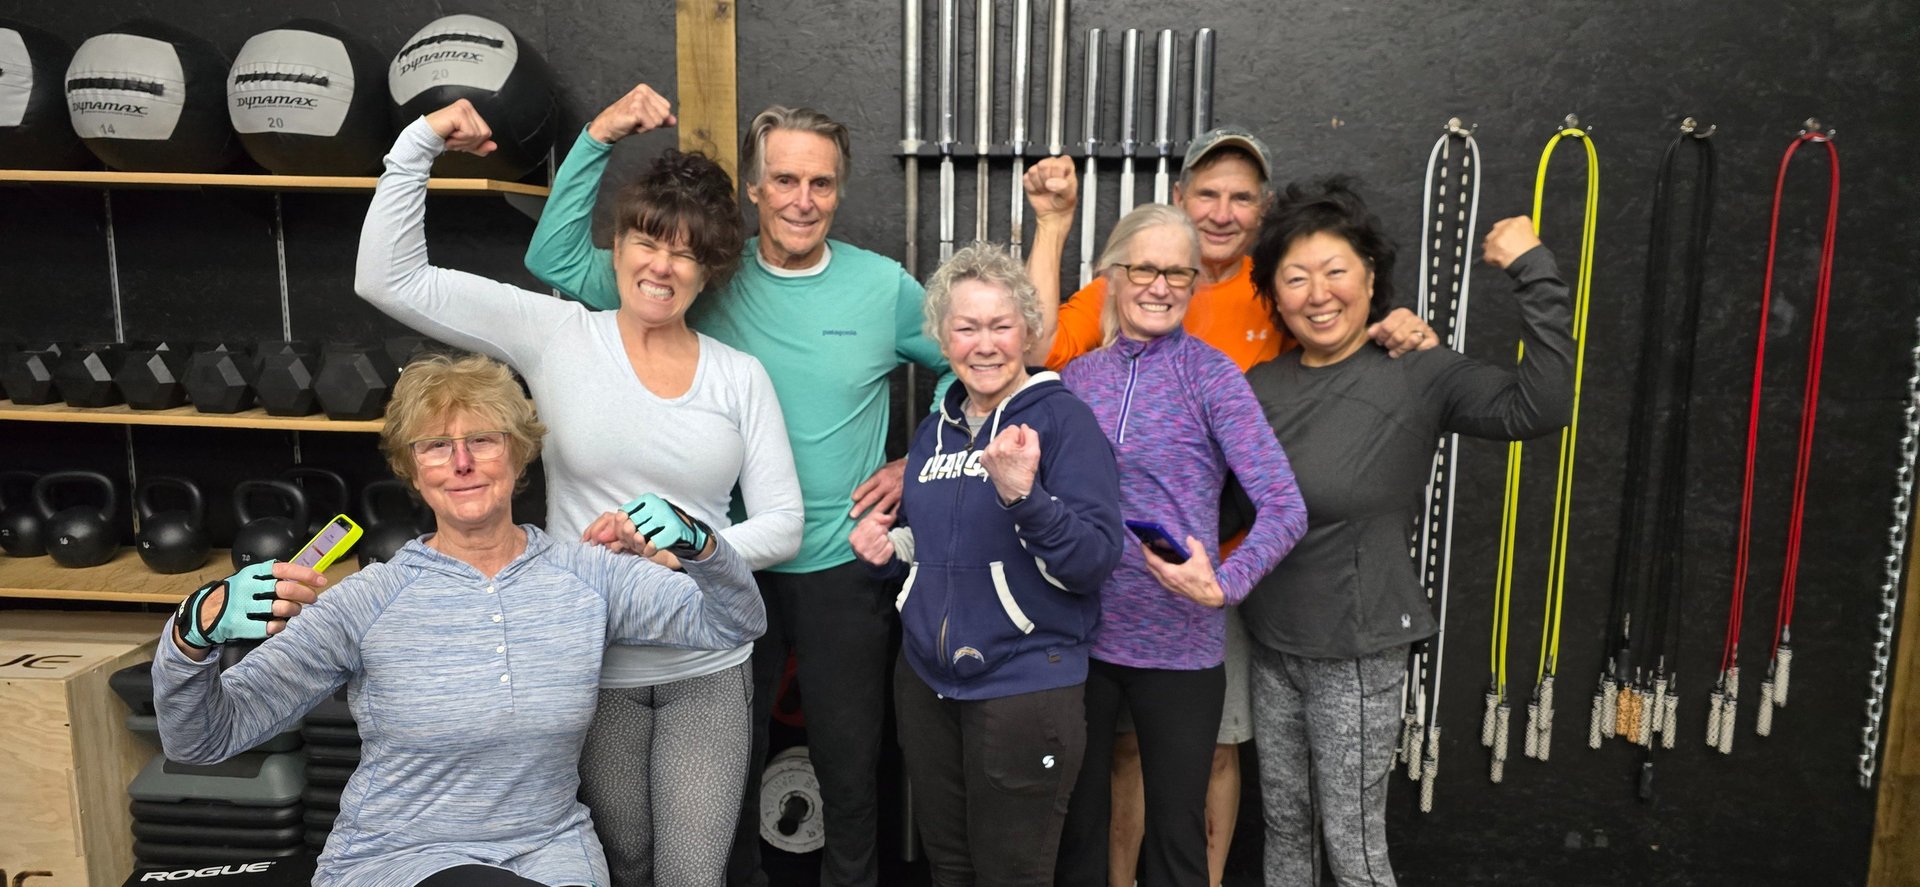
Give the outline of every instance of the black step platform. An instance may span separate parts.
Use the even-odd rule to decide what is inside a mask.
[[[279,828],[302,821],[303,807],[298,803],[275,807],[247,807],[221,802],[195,801],[167,802],[134,800],[130,805],[130,810],[135,820],[141,822],[252,828]]]
[[[283,848],[300,843],[305,829],[304,822],[279,827],[253,828],[203,824],[153,823],[136,820],[132,826],[132,833],[137,841],[163,844],[228,848]]]
[[[307,855],[311,852],[302,839],[295,838],[298,842],[294,846],[272,849],[211,847],[135,841],[133,850],[137,859],[150,863],[215,865],[225,863],[242,863],[270,859],[282,859]]]

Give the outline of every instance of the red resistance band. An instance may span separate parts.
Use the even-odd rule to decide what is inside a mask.
[[[1783,634],[1790,625],[1793,610],[1807,482],[1815,423],[1834,255],[1840,185],[1840,171],[1837,151],[1828,134],[1805,131],[1787,148],[1781,162],[1775,188],[1751,392],[1737,553],[1728,627],[1721,666],[1722,671],[1733,668],[1744,607],[1744,597],[1749,561],[1755,464],[1769,308],[1773,286],[1782,193],[1790,161],[1798,148],[1811,141],[1825,145],[1830,163],[1829,194],[1824,238],[1818,269],[1809,358],[1804,394],[1783,573],[1771,653],[1777,652]]]

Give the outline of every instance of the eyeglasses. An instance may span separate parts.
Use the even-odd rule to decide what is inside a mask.
[[[1197,278],[1198,268],[1179,266],[1163,269],[1152,265],[1115,263],[1115,267],[1123,269],[1132,283],[1141,286],[1150,286],[1156,279],[1164,276],[1169,286],[1176,288],[1184,288],[1192,284]]]
[[[441,466],[451,461],[458,445],[463,444],[470,458],[476,461],[492,461],[501,458],[507,448],[507,433],[503,431],[476,432],[462,437],[431,437],[413,441],[409,445],[416,462],[425,466]]]

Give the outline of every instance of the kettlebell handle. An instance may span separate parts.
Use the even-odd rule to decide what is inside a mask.
[[[288,518],[293,526],[303,532],[307,525],[308,507],[305,495],[297,486],[283,480],[244,480],[236,485],[233,492],[234,508],[237,525],[244,526],[256,520],[248,505],[252,496],[258,493],[264,493],[275,496],[288,505],[289,513]]]
[[[6,511],[11,507],[8,503],[6,491],[12,481],[21,481],[16,486],[27,488],[30,496],[31,488],[40,476],[37,472],[17,469],[0,472],[0,511]]]
[[[51,519],[56,512],[49,494],[54,487],[71,483],[82,483],[94,485],[100,489],[104,500],[99,512],[100,519],[110,522],[112,513],[117,509],[118,501],[113,482],[102,473],[90,471],[70,470],[48,473],[35,482],[32,492],[33,504],[43,519]]]
[[[351,501],[347,482],[341,474],[330,469],[308,466],[296,466],[285,471],[282,476],[306,493],[309,488],[301,485],[303,481],[324,486],[329,497],[323,502],[337,504],[339,511],[347,511]],[[309,509],[314,506],[313,496],[309,496]]]
[[[393,477],[368,483],[362,490],[360,506],[369,523],[391,521],[396,522],[413,521],[418,507],[413,497],[411,487],[404,481]]]
[[[196,484],[186,478],[174,476],[152,476],[142,480],[136,492],[135,501],[136,509],[143,522],[151,520],[157,512],[151,503],[153,489],[161,487],[179,490],[187,500],[186,512],[191,524],[202,525],[205,521],[205,503],[203,493]]]

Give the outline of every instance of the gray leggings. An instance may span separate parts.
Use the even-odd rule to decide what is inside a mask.
[[[1252,702],[1265,824],[1264,870],[1266,887],[1315,887],[1320,884],[1321,844],[1314,833],[1317,824],[1335,882],[1342,887],[1364,885],[1395,886],[1385,835],[1385,802],[1399,722],[1407,647],[1400,646],[1354,659],[1313,659],[1277,652],[1257,642],[1250,645]]]
[[[600,690],[597,709],[581,755],[581,800],[588,806],[606,854],[613,887],[722,887],[750,751],[751,665],[744,663],[713,674],[654,686]]]

